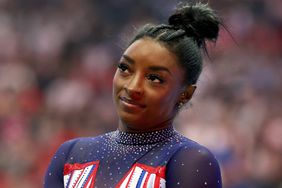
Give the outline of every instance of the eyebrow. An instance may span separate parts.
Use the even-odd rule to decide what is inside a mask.
[[[170,70],[164,67],[158,66],[151,66],[150,65],[149,70],[154,71],[164,71],[170,74],[171,75],[172,75],[170,71],[168,71]]]
[[[124,54],[122,56],[125,60],[131,64],[134,64],[135,62],[133,59],[128,56]]]
[[[171,75],[173,74],[169,71],[170,70],[165,67],[159,66],[151,66],[150,65],[149,70],[154,71],[163,71],[167,72]],[[122,56],[127,62],[131,64],[135,64],[135,61],[131,58],[128,56],[123,54]]]

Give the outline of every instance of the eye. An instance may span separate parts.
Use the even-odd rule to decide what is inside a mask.
[[[118,66],[119,71],[124,72],[128,71],[129,68],[128,65],[127,65],[124,63],[119,63]]]
[[[147,79],[153,82],[154,83],[161,83],[159,84],[164,83],[164,81],[159,75],[151,74],[147,76]]]

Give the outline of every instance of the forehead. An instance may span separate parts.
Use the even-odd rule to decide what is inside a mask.
[[[178,62],[178,59],[175,54],[171,52],[162,44],[152,39],[148,38],[144,38],[136,41],[129,46],[124,53],[124,55],[128,56],[136,62],[136,64],[143,66],[160,66],[165,67],[173,71],[173,70],[182,71],[182,68]]]

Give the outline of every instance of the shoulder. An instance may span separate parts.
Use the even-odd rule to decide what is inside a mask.
[[[167,165],[167,182],[173,187],[182,182],[182,186],[189,187],[199,187],[203,186],[210,187],[221,187],[221,177],[219,164],[215,157],[206,147],[199,144],[191,140],[184,138],[182,140],[182,144],[174,154],[171,158]],[[209,186],[206,185],[209,184]]]
[[[112,133],[111,131],[110,133],[106,133],[95,137],[80,137],[68,140],[62,143],[57,150],[55,156],[59,155],[64,157],[66,160],[70,154],[74,152],[76,153],[81,150],[87,149],[99,146],[102,143],[106,140],[109,139]]]
[[[66,141],[59,147],[51,160],[51,161],[45,175],[45,187],[62,187],[63,185],[63,181],[62,183],[63,177],[64,165],[67,163],[72,162],[70,163],[76,162],[73,160],[75,155],[77,161],[82,161],[85,152],[91,148],[95,148],[95,146],[98,146],[105,138],[107,134],[104,135],[102,135],[95,137],[85,137],[77,138]]]
[[[197,142],[190,139],[184,136],[179,133],[177,133],[177,140],[178,145],[177,150],[174,154],[173,157],[176,157],[181,155],[185,155],[186,157],[195,156],[199,157],[199,159],[204,158],[215,158],[213,154],[207,147],[202,145]]]
[[[106,139],[110,137],[111,133],[108,133],[94,137],[81,137],[69,140],[63,143],[59,148],[59,150],[66,150],[70,151],[77,150],[85,148],[92,147],[101,143]]]
[[[180,156],[184,156],[188,158],[191,157],[196,158],[199,160],[204,160],[209,159],[214,160],[215,158],[215,157],[211,151],[206,147],[194,141],[184,137],[182,140],[182,144],[181,145],[175,153],[173,157],[175,158]]]

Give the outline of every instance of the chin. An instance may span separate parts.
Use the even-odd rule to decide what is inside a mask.
[[[140,118],[133,117],[135,118],[128,116],[120,116],[120,119],[123,125],[124,126],[125,126],[127,130],[138,131],[149,131],[154,130],[160,128],[156,125],[161,125],[157,122],[149,121],[143,118],[147,116],[138,117]]]
[[[129,125],[133,127],[140,127],[140,125],[144,125],[145,121],[144,123],[144,118],[136,116],[135,114],[120,114],[119,117],[121,121],[127,125]]]

